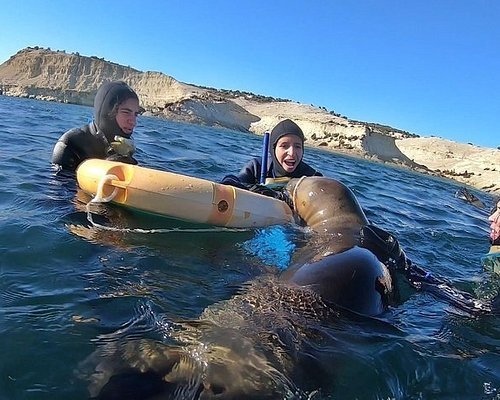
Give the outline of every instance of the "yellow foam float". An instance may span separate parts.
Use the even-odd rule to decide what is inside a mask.
[[[207,180],[175,173],[112,161],[96,159],[88,159],[81,163],[76,171],[78,184],[83,191],[103,201],[108,201],[146,212],[197,223],[236,228],[254,228],[293,222],[293,213],[285,202],[269,197],[234,187],[217,183]]]

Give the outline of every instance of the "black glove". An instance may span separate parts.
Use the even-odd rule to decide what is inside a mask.
[[[293,203],[287,193],[283,191],[279,190],[275,190],[263,185],[255,184],[248,189],[254,193],[258,193],[269,197],[272,197],[285,202],[289,207],[293,209]]]
[[[253,184],[248,190],[252,192],[271,197],[277,198],[278,192],[263,185],[257,184]]]
[[[285,202],[292,210],[294,209],[294,205],[292,200],[286,191],[277,191],[278,194],[276,198]]]
[[[360,246],[366,248],[373,252],[382,263],[395,266],[399,270],[406,270],[411,264],[410,260],[408,260],[404,252],[401,248],[397,239],[393,235],[386,231],[373,225],[366,225],[360,229]]]

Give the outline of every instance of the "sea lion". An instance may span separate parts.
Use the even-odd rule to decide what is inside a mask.
[[[360,230],[368,221],[352,191],[336,180],[319,177],[292,180],[285,189],[294,202],[294,209],[298,218],[310,228],[311,232],[308,244],[300,249],[289,270],[279,276],[262,276],[246,284],[241,291],[229,299],[209,306],[197,320],[180,322],[168,329],[169,345],[159,340],[144,339],[109,343],[97,350],[85,363],[90,370],[90,394],[95,399],[134,398],[251,399],[299,398],[308,396],[303,390],[310,391],[320,386],[325,373],[317,359],[317,344],[329,339],[329,333],[323,333],[323,328],[334,321],[337,325],[343,308],[366,315],[376,315],[384,310],[386,297],[392,288],[388,269],[368,250],[359,246]]]
[[[486,207],[484,203],[476,196],[469,190],[465,187],[461,188],[455,192],[455,197],[456,197],[472,205],[481,209],[485,208]]]
[[[313,390],[319,386],[317,378],[322,377],[319,366],[313,363],[317,359],[315,346],[310,346],[315,340],[322,341],[322,324],[339,320],[340,312],[324,302],[317,294],[305,287],[299,287],[273,277],[259,277],[245,285],[241,292],[228,299],[207,307],[197,320],[170,323],[167,330],[160,331],[158,340],[146,339],[109,341],[98,348],[79,368],[81,377],[90,381],[89,391],[91,398],[100,400],[119,399],[274,399],[282,398],[299,399],[307,398],[305,392]],[[326,332],[323,341],[329,340]]]
[[[292,265],[283,273],[283,278],[301,286],[307,286],[320,295],[326,301],[359,313],[372,316],[382,313],[386,308],[393,291],[391,276],[388,269],[370,250],[360,247],[360,232],[369,222],[354,194],[348,187],[336,180],[324,177],[306,177],[291,180],[285,188],[293,203],[294,210],[308,228],[314,232],[310,241],[294,258]]]

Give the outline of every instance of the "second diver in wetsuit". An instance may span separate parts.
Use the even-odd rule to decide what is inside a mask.
[[[323,175],[303,161],[304,147],[304,134],[300,127],[294,122],[289,119],[285,119],[277,124],[272,130],[270,136],[270,149],[271,161],[267,167],[266,178],[299,178],[303,176],[321,176]],[[227,184],[239,187],[244,187],[259,184],[262,166],[262,157],[255,157],[242,167],[238,175],[228,175],[224,177],[221,183]]]
[[[59,169],[70,170],[74,171],[82,161],[91,158],[105,159],[133,164],[137,164],[137,160],[133,156],[135,149],[130,139],[137,122],[137,118],[141,110],[137,94],[124,82],[118,81],[104,83],[97,91],[94,101],[94,121],[83,127],[71,129],[62,135],[55,145],[53,150],[52,161]]]

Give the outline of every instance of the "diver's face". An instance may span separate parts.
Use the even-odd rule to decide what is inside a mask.
[[[303,156],[303,147],[302,140],[298,136],[294,135],[284,135],[277,141],[275,149],[275,153],[276,159],[287,173],[292,173],[297,167],[301,160]]]
[[[121,130],[129,137],[131,136],[134,129],[137,123],[137,117],[140,113],[140,109],[138,100],[134,98],[129,98],[119,105],[117,110],[116,121]]]
[[[490,227],[490,237],[494,243],[500,239],[500,201],[498,201],[495,211],[489,216],[488,220],[491,222]]]

